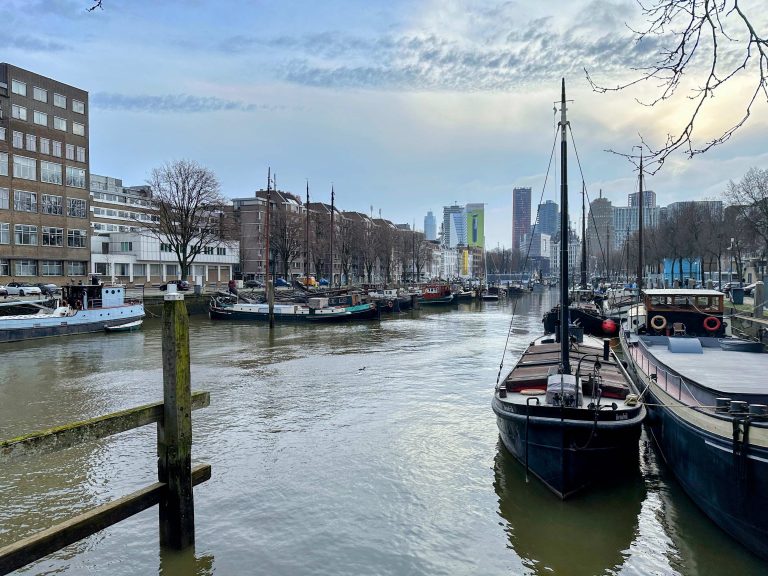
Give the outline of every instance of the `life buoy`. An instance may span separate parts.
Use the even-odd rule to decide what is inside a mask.
[[[660,315],[655,315],[651,320],[651,326],[657,331],[662,331],[666,328],[667,324],[667,319]]]
[[[713,316],[709,316],[704,319],[703,324],[704,328],[709,332],[715,332],[719,330],[722,324],[720,319]]]
[[[394,305],[392,300],[388,300],[387,305],[387,306],[389,309],[393,309]]]

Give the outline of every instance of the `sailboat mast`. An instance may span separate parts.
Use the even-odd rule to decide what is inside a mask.
[[[306,220],[305,225],[306,229],[305,234],[305,247],[306,251],[305,256],[305,286],[309,286],[309,263],[310,259],[309,244],[310,215],[309,201],[310,203],[309,188],[308,182],[307,180],[306,189]]]
[[[638,205],[638,255],[637,278],[637,282],[638,290],[642,290],[643,286],[643,212],[644,208],[643,181],[643,159],[642,148],[641,150],[640,159]]]
[[[335,210],[334,205],[334,189],[332,184],[331,201],[330,230],[330,276],[329,280],[331,288],[334,282],[334,272],[333,268],[334,260],[334,251],[333,242],[335,233],[334,226],[334,214]]]
[[[559,124],[561,131],[561,184],[560,259],[561,263],[560,284],[560,341],[562,370],[564,374],[570,374],[569,349],[568,294],[568,195],[567,172],[567,145],[566,134],[567,128],[565,86],[565,81],[563,77],[561,95],[561,120]]]
[[[581,264],[580,268],[581,272],[581,277],[580,282],[582,287],[586,288],[587,284],[587,254],[586,231],[586,218],[585,201],[586,193],[584,180],[582,183],[582,236],[581,259]]]

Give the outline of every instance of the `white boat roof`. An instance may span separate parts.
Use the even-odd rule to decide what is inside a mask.
[[[724,296],[724,293],[717,290],[709,289],[673,288],[671,289],[649,289],[643,290],[643,293],[650,296],[660,295],[677,296],[681,295],[684,296],[688,295],[693,296]]]
[[[668,367],[682,375],[700,384],[723,394],[733,393],[750,394],[768,394],[768,384],[765,379],[765,375],[768,371],[768,354],[731,351],[716,348],[702,347],[703,354],[672,353],[666,346],[656,345],[648,347],[649,352]]]

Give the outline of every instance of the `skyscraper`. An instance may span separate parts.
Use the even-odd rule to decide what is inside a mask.
[[[485,244],[484,241],[484,204],[480,203],[471,203],[466,205],[465,209],[466,217],[466,245],[470,247],[478,247],[483,248]]]
[[[522,235],[529,233],[531,225],[531,187],[513,188],[512,238],[512,249],[522,249],[521,242]]]
[[[543,234],[554,235],[559,229],[559,205],[551,200],[548,200],[538,206],[538,220],[539,224],[536,231]]]
[[[443,210],[443,233],[442,244],[447,247],[453,248],[460,244],[465,246],[467,242],[466,225],[466,216],[465,207],[458,205],[445,206]]]
[[[651,208],[656,206],[656,193],[651,190],[644,190],[643,193],[644,207]],[[633,192],[628,195],[628,207],[638,207],[638,200],[639,192]]]
[[[424,219],[424,227],[426,240],[431,240],[433,241],[437,239],[437,228],[436,219],[432,211],[428,211],[428,212]]]

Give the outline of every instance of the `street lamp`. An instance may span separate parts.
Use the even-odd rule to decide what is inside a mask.
[[[731,287],[730,284],[733,280],[733,252],[734,238],[730,238],[730,246],[728,247],[729,255],[729,288]],[[722,290],[722,285],[721,288]]]

